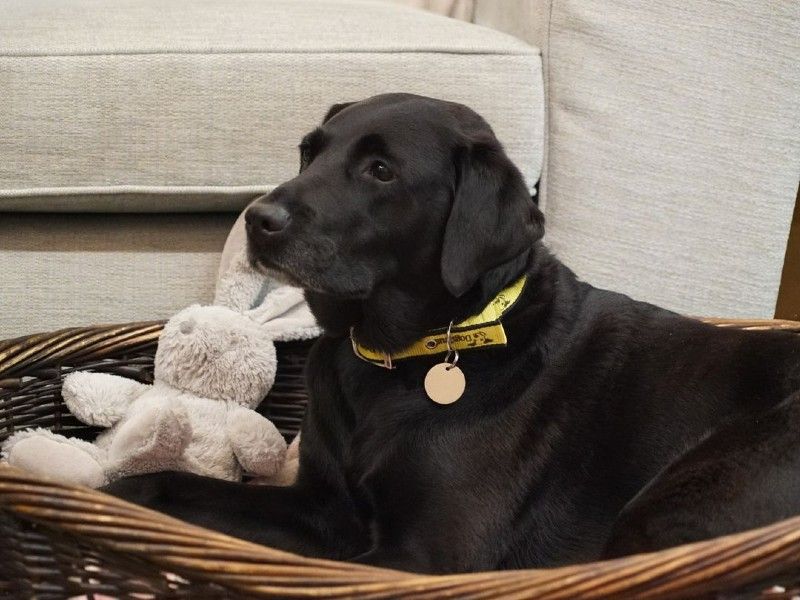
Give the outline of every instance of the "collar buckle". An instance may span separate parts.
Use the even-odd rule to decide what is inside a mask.
[[[363,355],[360,351],[354,336],[354,327],[350,327],[350,337],[353,350],[355,355],[367,363],[391,370],[396,368],[392,362],[392,358],[390,354],[383,354],[382,359],[382,363],[380,362],[371,360]]]

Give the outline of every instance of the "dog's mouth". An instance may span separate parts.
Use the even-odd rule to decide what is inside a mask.
[[[281,283],[300,288],[307,291],[345,300],[356,300],[368,298],[376,282],[360,265],[338,259],[328,260],[330,256],[336,257],[338,253],[334,251],[314,254],[322,254],[326,257],[322,262],[310,260],[299,260],[301,256],[305,259],[305,252],[298,251],[288,252],[283,249],[262,253],[259,248],[248,243],[248,257],[250,264],[256,271]],[[303,246],[300,250],[309,251],[310,248]]]
[[[251,267],[260,274],[264,275],[284,284],[306,289],[307,286],[305,285],[291,273],[277,265],[268,259],[256,256],[250,251],[248,254]]]

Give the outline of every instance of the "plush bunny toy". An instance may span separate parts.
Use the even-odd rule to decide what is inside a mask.
[[[189,306],[169,320],[160,336],[155,359],[154,384],[147,385],[112,374],[76,372],[65,377],[62,394],[70,411],[84,423],[108,428],[92,443],[58,435],[42,429],[22,431],[10,437],[3,446],[3,454],[10,464],[66,482],[98,487],[122,476],[168,470],[180,470],[231,480],[240,480],[243,471],[260,476],[281,476],[287,443],[269,420],[254,411],[274,383],[277,364],[273,340],[308,339],[320,333],[299,289],[275,284],[251,269],[243,253],[235,259],[228,277],[221,281],[214,302],[228,306]]]

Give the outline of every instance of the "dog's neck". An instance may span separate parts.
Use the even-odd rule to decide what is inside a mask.
[[[554,291],[549,283],[553,279],[549,273],[557,262],[541,244],[536,244],[532,249],[483,274],[472,288],[459,299],[450,295],[440,281],[426,286],[404,286],[396,282],[390,282],[379,286],[367,300],[342,300],[314,292],[306,292],[310,308],[326,333],[335,336],[349,335],[352,326],[355,339],[366,347],[380,352],[393,353],[408,347],[432,329],[446,327],[451,321],[458,322],[481,311],[498,293],[524,273],[528,274],[529,281],[525,295],[529,303],[544,306],[551,302]]]

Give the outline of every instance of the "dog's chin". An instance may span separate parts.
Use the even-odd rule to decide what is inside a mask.
[[[365,300],[371,296],[371,288],[345,289],[340,289],[333,287],[318,286],[304,288],[309,291],[321,295],[326,296],[335,300],[344,301],[348,301]]]
[[[372,292],[372,285],[365,285],[343,286],[341,281],[326,282],[324,278],[310,273],[306,274],[302,269],[288,268],[270,261],[263,260],[251,255],[250,260],[251,264],[256,271],[281,283],[340,300],[358,300],[368,298]]]
[[[283,284],[306,289],[306,286],[298,279],[288,272],[273,265],[266,263],[259,259],[251,256],[250,261],[253,268],[260,273]]]
[[[342,281],[335,281],[329,282],[324,279],[311,276],[302,278],[302,283],[294,283],[307,291],[334,299],[343,301],[362,300],[369,298],[372,292],[372,286],[362,285],[364,286],[354,285],[350,286],[344,285]]]

